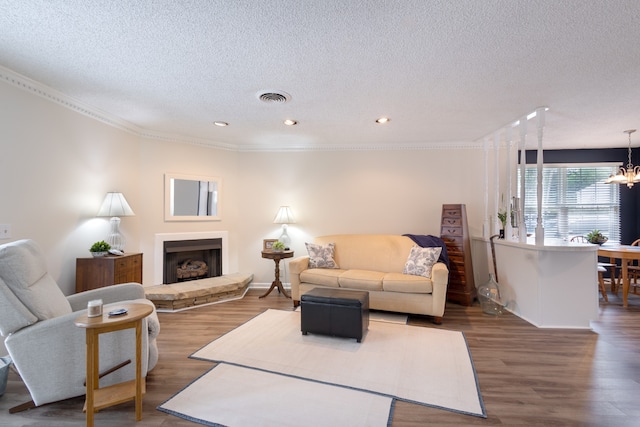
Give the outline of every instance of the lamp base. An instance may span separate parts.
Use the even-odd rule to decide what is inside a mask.
[[[112,217],[110,220],[110,231],[105,240],[111,247],[112,249],[124,252],[125,238],[120,234],[119,227],[121,221],[119,217]]]
[[[290,245],[291,241],[289,235],[288,237],[287,228],[287,224],[282,224],[282,233],[278,240],[280,242],[285,246],[285,250],[290,250]]]

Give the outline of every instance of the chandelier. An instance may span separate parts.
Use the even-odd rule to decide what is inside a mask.
[[[637,130],[634,129],[623,131],[628,134],[629,141],[628,150],[628,163],[625,170],[625,168],[621,166],[617,175],[612,175],[603,182],[609,184],[626,184],[628,188],[632,188],[635,183],[640,182],[640,166],[633,166],[631,158],[632,157],[631,144],[631,134]]]

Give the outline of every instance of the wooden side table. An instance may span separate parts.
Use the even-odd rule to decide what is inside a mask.
[[[127,314],[110,317],[106,311],[99,317],[88,317],[86,313],[78,317],[75,321],[75,325],[86,329],[86,400],[85,404],[86,416],[86,426],[92,427],[94,422],[94,412],[104,408],[135,399],[136,421],[140,421],[142,417],[142,398],[145,388],[145,383],[142,374],[142,319],[151,314],[154,308],[149,305],[136,303],[125,303],[115,307],[111,305],[111,310],[118,308],[123,308],[128,310]],[[99,388],[99,334],[113,332],[129,328],[135,328],[136,342],[136,362],[135,366],[136,376],[135,380],[112,385],[104,388]]]
[[[143,253],[128,253],[122,256],[114,256],[110,255],[102,257],[80,258],[76,258],[76,293],[80,292],[127,282],[133,282],[142,283],[143,261]]]
[[[274,260],[275,264],[275,279],[272,283],[271,286],[267,292],[258,298],[263,298],[270,294],[273,289],[276,288],[289,299],[290,295],[286,292],[280,280],[280,274],[279,263],[281,259],[290,258],[294,256],[294,251],[288,250],[282,251],[278,251],[266,250],[262,252],[262,258],[270,259]]]

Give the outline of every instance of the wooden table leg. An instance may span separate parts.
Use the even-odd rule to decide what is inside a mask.
[[[621,259],[622,267],[623,294],[623,307],[628,307],[628,294],[630,286],[629,278],[628,273],[628,266],[629,260],[625,259]]]
[[[609,263],[614,265],[610,267],[611,286],[611,290],[613,293],[614,289],[617,293],[618,279],[616,273],[616,268],[617,270],[616,263],[616,259],[611,257]]]
[[[94,423],[94,390],[98,387],[99,355],[99,336],[91,329],[86,329],[86,372],[87,376],[86,381],[86,427],[93,427]]]
[[[270,294],[273,289],[277,288],[279,292],[280,292],[288,298],[290,298],[290,296],[286,291],[283,286],[280,280],[280,276],[279,259],[274,259],[275,265],[275,279],[272,283],[268,291],[264,294],[258,298],[263,298]]]
[[[142,418],[142,349],[142,319],[139,319],[136,323],[135,334],[136,332],[136,385],[135,383],[136,390],[135,403],[136,417],[136,421],[140,421]]]

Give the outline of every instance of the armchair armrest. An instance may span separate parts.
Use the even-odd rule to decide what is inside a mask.
[[[145,298],[144,288],[140,283],[131,283],[119,284],[91,290],[78,293],[67,296],[69,302],[73,311],[81,310],[86,308],[89,301],[97,299],[102,299],[104,304],[109,304],[115,302],[125,301]]]
[[[433,291],[432,290],[434,309],[434,316],[438,317],[443,315],[445,309],[447,289],[448,285],[449,271],[444,263],[438,261],[432,268],[431,276]]]
[[[295,306],[296,302],[300,300],[300,273],[307,269],[308,269],[309,259],[309,255],[294,258],[290,260],[289,265],[291,288],[291,296]]]
[[[306,256],[302,256],[294,258],[290,260],[289,265],[290,273],[292,274],[294,273],[299,275],[304,270],[308,269],[309,260],[309,256],[307,254]]]

